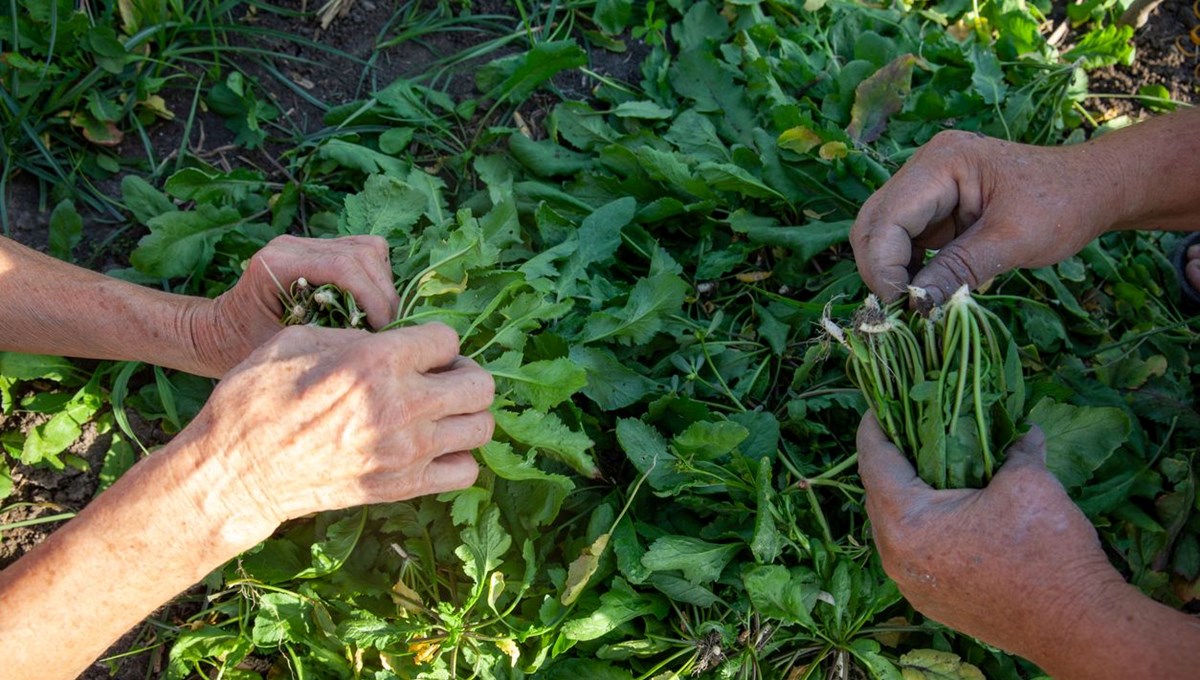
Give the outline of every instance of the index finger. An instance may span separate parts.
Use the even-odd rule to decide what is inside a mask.
[[[914,253],[913,240],[920,236],[932,225],[949,217],[957,205],[959,197],[958,184],[953,178],[929,171],[917,156],[868,199],[858,214],[849,235],[860,274],[871,290],[889,302],[904,293],[910,280],[908,268]]]

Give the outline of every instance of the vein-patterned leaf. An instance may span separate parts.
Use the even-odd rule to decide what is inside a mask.
[[[647,278],[640,279],[634,286],[625,305],[621,309],[597,312],[589,316],[582,332],[582,343],[591,343],[612,338],[624,344],[644,344],[662,330],[668,317],[680,311],[689,287],[680,277],[668,272],[663,272]]]
[[[482,519],[478,524],[464,528],[461,533],[462,545],[455,549],[455,553],[463,562],[463,571],[477,584],[483,584],[490,573],[496,569],[503,561],[503,556],[511,545],[511,537],[501,526],[499,521],[500,511],[495,505],[485,509]]]
[[[522,364],[522,353],[513,351],[484,366],[498,381],[500,388],[510,387],[520,403],[525,403],[540,411],[547,411],[567,400],[587,384],[587,374],[583,367],[566,358],[536,361]]]
[[[653,571],[680,571],[685,579],[696,584],[710,583],[718,578],[725,567],[740,549],[739,544],[723,544],[713,543],[689,536],[673,535],[656,539],[642,559],[642,564]]]
[[[130,256],[130,261],[137,270],[145,274],[162,278],[177,278],[187,276],[195,272],[212,260],[217,242],[243,221],[237,209],[227,206],[218,207],[201,203],[194,211],[165,213],[151,219],[149,225],[151,233],[143,237]]]
[[[556,414],[527,410],[517,413],[506,410],[499,410],[494,413],[497,427],[512,440],[540,452],[567,465],[585,477],[595,479],[600,477],[600,472],[588,451],[595,444],[586,435],[568,428]]]
[[[345,209],[339,222],[339,233],[346,235],[375,235],[397,240],[411,237],[413,227],[425,211],[427,203],[426,196],[395,177],[375,174],[368,177],[360,193],[347,196],[345,200]]]
[[[586,617],[570,620],[563,625],[562,633],[567,639],[583,641],[596,639],[614,630],[621,625],[636,618],[648,616],[657,618],[665,616],[668,610],[667,603],[661,596],[636,592],[622,579],[614,578],[610,590],[601,595],[599,608]]]

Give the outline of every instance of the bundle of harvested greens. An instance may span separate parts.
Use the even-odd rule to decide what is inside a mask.
[[[998,317],[979,304],[964,285],[944,304],[925,313],[909,312],[903,300],[885,308],[872,295],[856,313],[849,327],[843,328],[827,317],[823,321],[826,333],[848,350],[847,373],[864,395],[892,442],[915,460],[919,476],[936,488],[982,487],[991,479],[1004,449],[1016,438],[1024,407],[1025,390],[1016,344]],[[924,290],[910,289],[910,296],[925,301]]]
[[[333,284],[314,286],[303,278],[299,278],[290,285],[289,289],[278,294],[285,310],[280,320],[285,326],[296,325],[310,325],[337,328],[363,328],[366,316],[365,312],[361,311],[351,293]]]

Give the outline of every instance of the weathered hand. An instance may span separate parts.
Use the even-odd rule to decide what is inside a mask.
[[[489,441],[495,424],[488,408],[494,397],[493,378],[472,361],[458,355],[458,340],[453,330],[439,323],[372,334],[361,330],[292,327],[284,330],[226,376],[199,415],[179,438],[206,452],[241,492],[210,501],[239,507],[218,507],[214,515],[246,518],[242,539],[250,545],[264,537],[282,521],[318,511],[398,500],[470,486],[479,472],[469,450]]]
[[[913,606],[936,621],[1014,653],[1040,662],[1057,647],[1074,639],[1075,628],[1102,612],[1102,620],[1119,610],[1129,590],[1118,572],[1109,564],[1093,527],[1044,465],[1044,439],[1037,427],[1010,447],[1007,460],[986,489],[936,491],[922,481],[902,453],[888,441],[873,414],[866,415],[858,431],[859,471],[867,492],[866,505],[884,568]]]
[[[351,291],[371,326],[379,328],[394,320],[399,301],[393,282],[388,246],[383,238],[371,236],[353,236],[335,239],[308,239],[281,235],[253,256],[244,274],[234,287],[200,312],[191,327],[198,358],[209,376],[221,377],[282,328],[279,320],[283,311],[279,298],[280,286],[285,289],[302,276],[315,285],[333,283]]]
[[[1122,166],[1110,158],[1112,145],[1086,144],[1054,148],[1016,144],[965,132],[949,131],[937,135],[863,205],[850,234],[860,274],[871,289],[887,301],[900,296],[910,282],[910,271],[922,263],[925,249],[941,249],[936,256],[912,277],[911,284],[926,288],[936,304],[943,301],[964,283],[973,288],[1012,268],[1046,266],[1071,256],[1113,225],[1122,207],[1115,169]]]

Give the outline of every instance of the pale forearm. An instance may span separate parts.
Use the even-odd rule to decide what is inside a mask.
[[[135,285],[67,264],[36,252],[7,239],[0,238],[0,350],[101,359],[144,361],[200,374],[210,374],[195,342],[196,329],[202,315],[211,313],[212,301],[166,293]]]
[[[234,515],[245,492],[235,474],[221,467],[221,456],[203,450],[187,435],[133,468],[74,519],[0,575],[0,678],[74,678],[108,647],[108,645],[166,601],[198,581],[221,564],[268,535],[274,524],[260,517]]]

